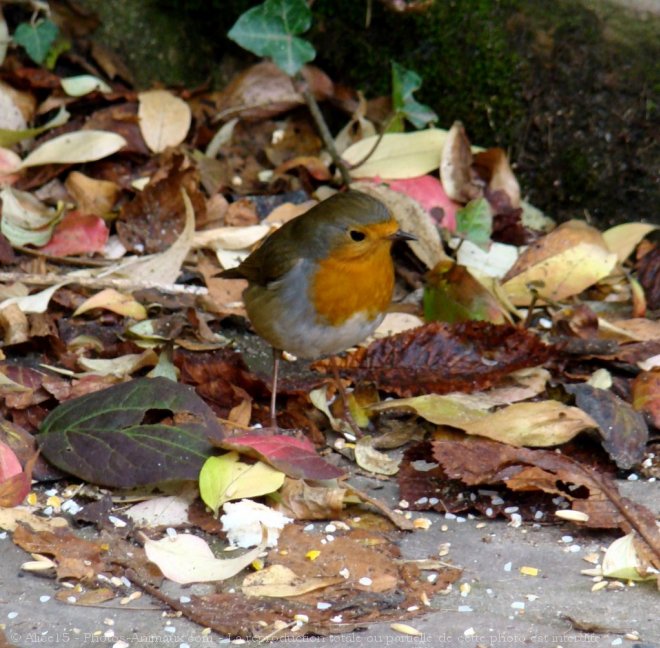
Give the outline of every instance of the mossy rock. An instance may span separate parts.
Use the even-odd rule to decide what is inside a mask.
[[[416,98],[434,108],[444,128],[460,118],[474,142],[484,146],[499,145],[507,148],[529,199],[556,218],[592,215],[599,223],[653,217],[649,210],[660,198],[657,179],[658,145],[654,132],[660,88],[660,17],[643,17],[598,0],[436,0],[427,12],[399,14],[389,11],[382,2],[372,1],[369,27],[365,25],[368,3],[354,0],[316,0],[313,6],[314,24],[309,36],[318,50],[316,62],[336,81],[352,85],[371,97],[390,92],[390,64],[393,60],[421,74],[424,83]],[[83,0],[97,11],[102,23],[98,37],[119,52],[132,70],[138,88],[157,83],[190,87],[212,80],[221,87],[236,70],[236,65],[225,66],[227,59],[248,64],[255,60],[224,36],[240,14],[259,2],[245,0]]]

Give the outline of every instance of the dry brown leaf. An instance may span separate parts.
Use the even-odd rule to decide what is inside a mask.
[[[383,390],[403,396],[426,394],[431,392],[443,394],[459,390],[470,392],[487,388],[514,371],[542,364],[555,353],[552,347],[546,346],[531,332],[508,325],[494,325],[483,322],[469,322],[453,325],[434,322],[391,337],[375,341],[367,349],[361,348],[337,360],[342,375],[351,377],[355,382],[372,381]],[[330,361],[321,360],[314,363],[314,368],[329,370]],[[484,363],[483,358],[488,356],[488,363]]]
[[[187,103],[166,90],[157,89],[139,93],[138,119],[141,133],[150,150],[156,153],[162,152],[169,147],[176,147],[184,141],[191,124],[191,110]]]
[[[13,536],[14,543],[30,553],[36,553],[44,555],[53,556],[57,564],[56,570],[58,579],[74,578],[72,579],[92,582],[100,571],[105,571],[107,567],[102,557],[104,550],[101,542],[85,540],[77,537],[67,528],[59,528],[53,531],[44,530],[40,531],[34,531],[25,526],[18,526],[15,530]]]
[[[481,196],[483,192],[483,186],[475,182],[472,171],[472,151],[463,124],[456,120],[449,131],[442,152],[440,167],[440,176],[443,187],[449,197],[459,203],[466,203]]]
[[[89,177],[77,171],[72,171],[68,176],[65,182],[66,189],[78,205],[78,210],[85,214],[90,214],[103,215],[111,211],[117,199],[119,192],[119,188],[117,184],[113,182]]]
[[[275,564],[246,576],[241,587],[244,594],[253,597],[261,596],[272,597],[292,597],[323,589],[331,585],[335,585],[344,581],[344,577],[334,577],[318,578],[312,577],[304,579],[300,577],[291,569],[283,565]]]
[[[503,279],[503,288],[514,305],[528,305],[533,299],[534,290],[541,296],[556,302],[576,295],[610,274],[617,262],[616,254],[609,251],[599,231],[583,222],[573,220],[562,224],[552,232],[531,245],[526,249]]]
[[[304,481],[286,478],[280,492],[281,499],[276,508],[289,517],[301,520],[317,519],[321,520],[328,519],[336,519],[340,517],[344,506],[344,500],[346,496],[346,489],[339,487],[312,486]]]

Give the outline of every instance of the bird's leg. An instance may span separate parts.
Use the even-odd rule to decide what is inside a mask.
[[[334,378],[341,398],[344,406],[344,418],[357,438],[362,438],[363,433],[351,414],[349,405],[348,396],[341,380],[341,377],[339,373],[339,369],[335,357],[331,355],[330,362]]]
[[[277,388],[278,376],[281,351],[275,348],[272,348],[273,361],[271,393],[270,410],[270,414],[271,426],[273,430],[277,430],[277,415],[276,410]]]

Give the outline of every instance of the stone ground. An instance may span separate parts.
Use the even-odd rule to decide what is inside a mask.
[[[401,547],[406,558],[424,558],[437,554],[439,543],[452,543],[446,560],[464,567],[464,573],[449,594],[435,598],[427,615],[408,622],[423,634],[417,638],[396,633],[386,625],[375,625],[362,632],[323,638],[311,638],[285,642],[293,645],[318,644],[465,646],[570,646],[576,644],[602,648],[619,645],[640,648],[660,648],[660,595],[651,584],[638,584],[615,591],[591,591],[592,580],[579,572],[591,566],[582,557],[608,543],[617,535],[604,532],[582,530],[568,523],[538,528],[527,525],[514,529],[502,521],[488,521],[484,528],[475,528],[480,519],[460,522],[432,514],[432,529],[402,536]],[[0,622],[9,641],[20,648],[27,648],[38,644],[80,646],[96,644],[111,646],[121,639],[132,647],[153,642],[181,648],[225,644],[229,642],[216,634],[204,636],[200,627],[181,618],[165,617],[160,603],[145,595],[127,607],[112,602],[92,608],[63,604],[53,598],[57,585],[51,580],[20,572],[20,564],[30,558],[7,537],[0,541]],[[621,492],[660,514],[660,487],[658,483],[621,481]],[[374,494],[394,505],[397,497],[393,487],[389,485]],[[540,573],[535,578],[519,572],[521,566],[537,567]],[[464,598],[459,591],[459,583],[469,583],[472,589]],[[637,633],[640,639],[626,638],[626,633]],[[571,616],[577,628],[564,615]],[[114,636],[102,636],[110,630]]]

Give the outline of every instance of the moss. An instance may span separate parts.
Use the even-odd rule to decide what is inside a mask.
[[[137,87],[142,88],[149,87],[155,82],[170,86],[183,85],[191,87],[208,79],[213,63],[212,44],[207,40],[198,38],[199,26],[193,15],[183,14],[159,0],[114,0],[110,2],[103,0],[82,0],[83,4],[93,9],[100,18],[101,24],[94,37],[116,51],[132,73]]]
[[[381,3],[373,3],[372,24],[365,26],[365,4],[348,0],[318,0],[314,6],[316,21],[312,36],[319,53],[319,62],[332,76],[363,90],[369,96],[390,94],[390,61],[395,60],[420,74],[424,84],[416,96],[436,110],[443,125],[449,125],[457,118],[465,123],[473,139],[482,143],[503,143],[510,140],[524,111],[517,71],[521,59],[511,47],[506,21],[520,3],[513,0],[454,0],[450,2],[436,2],[429,11],[421,14],[396,14],[385,9]]]

